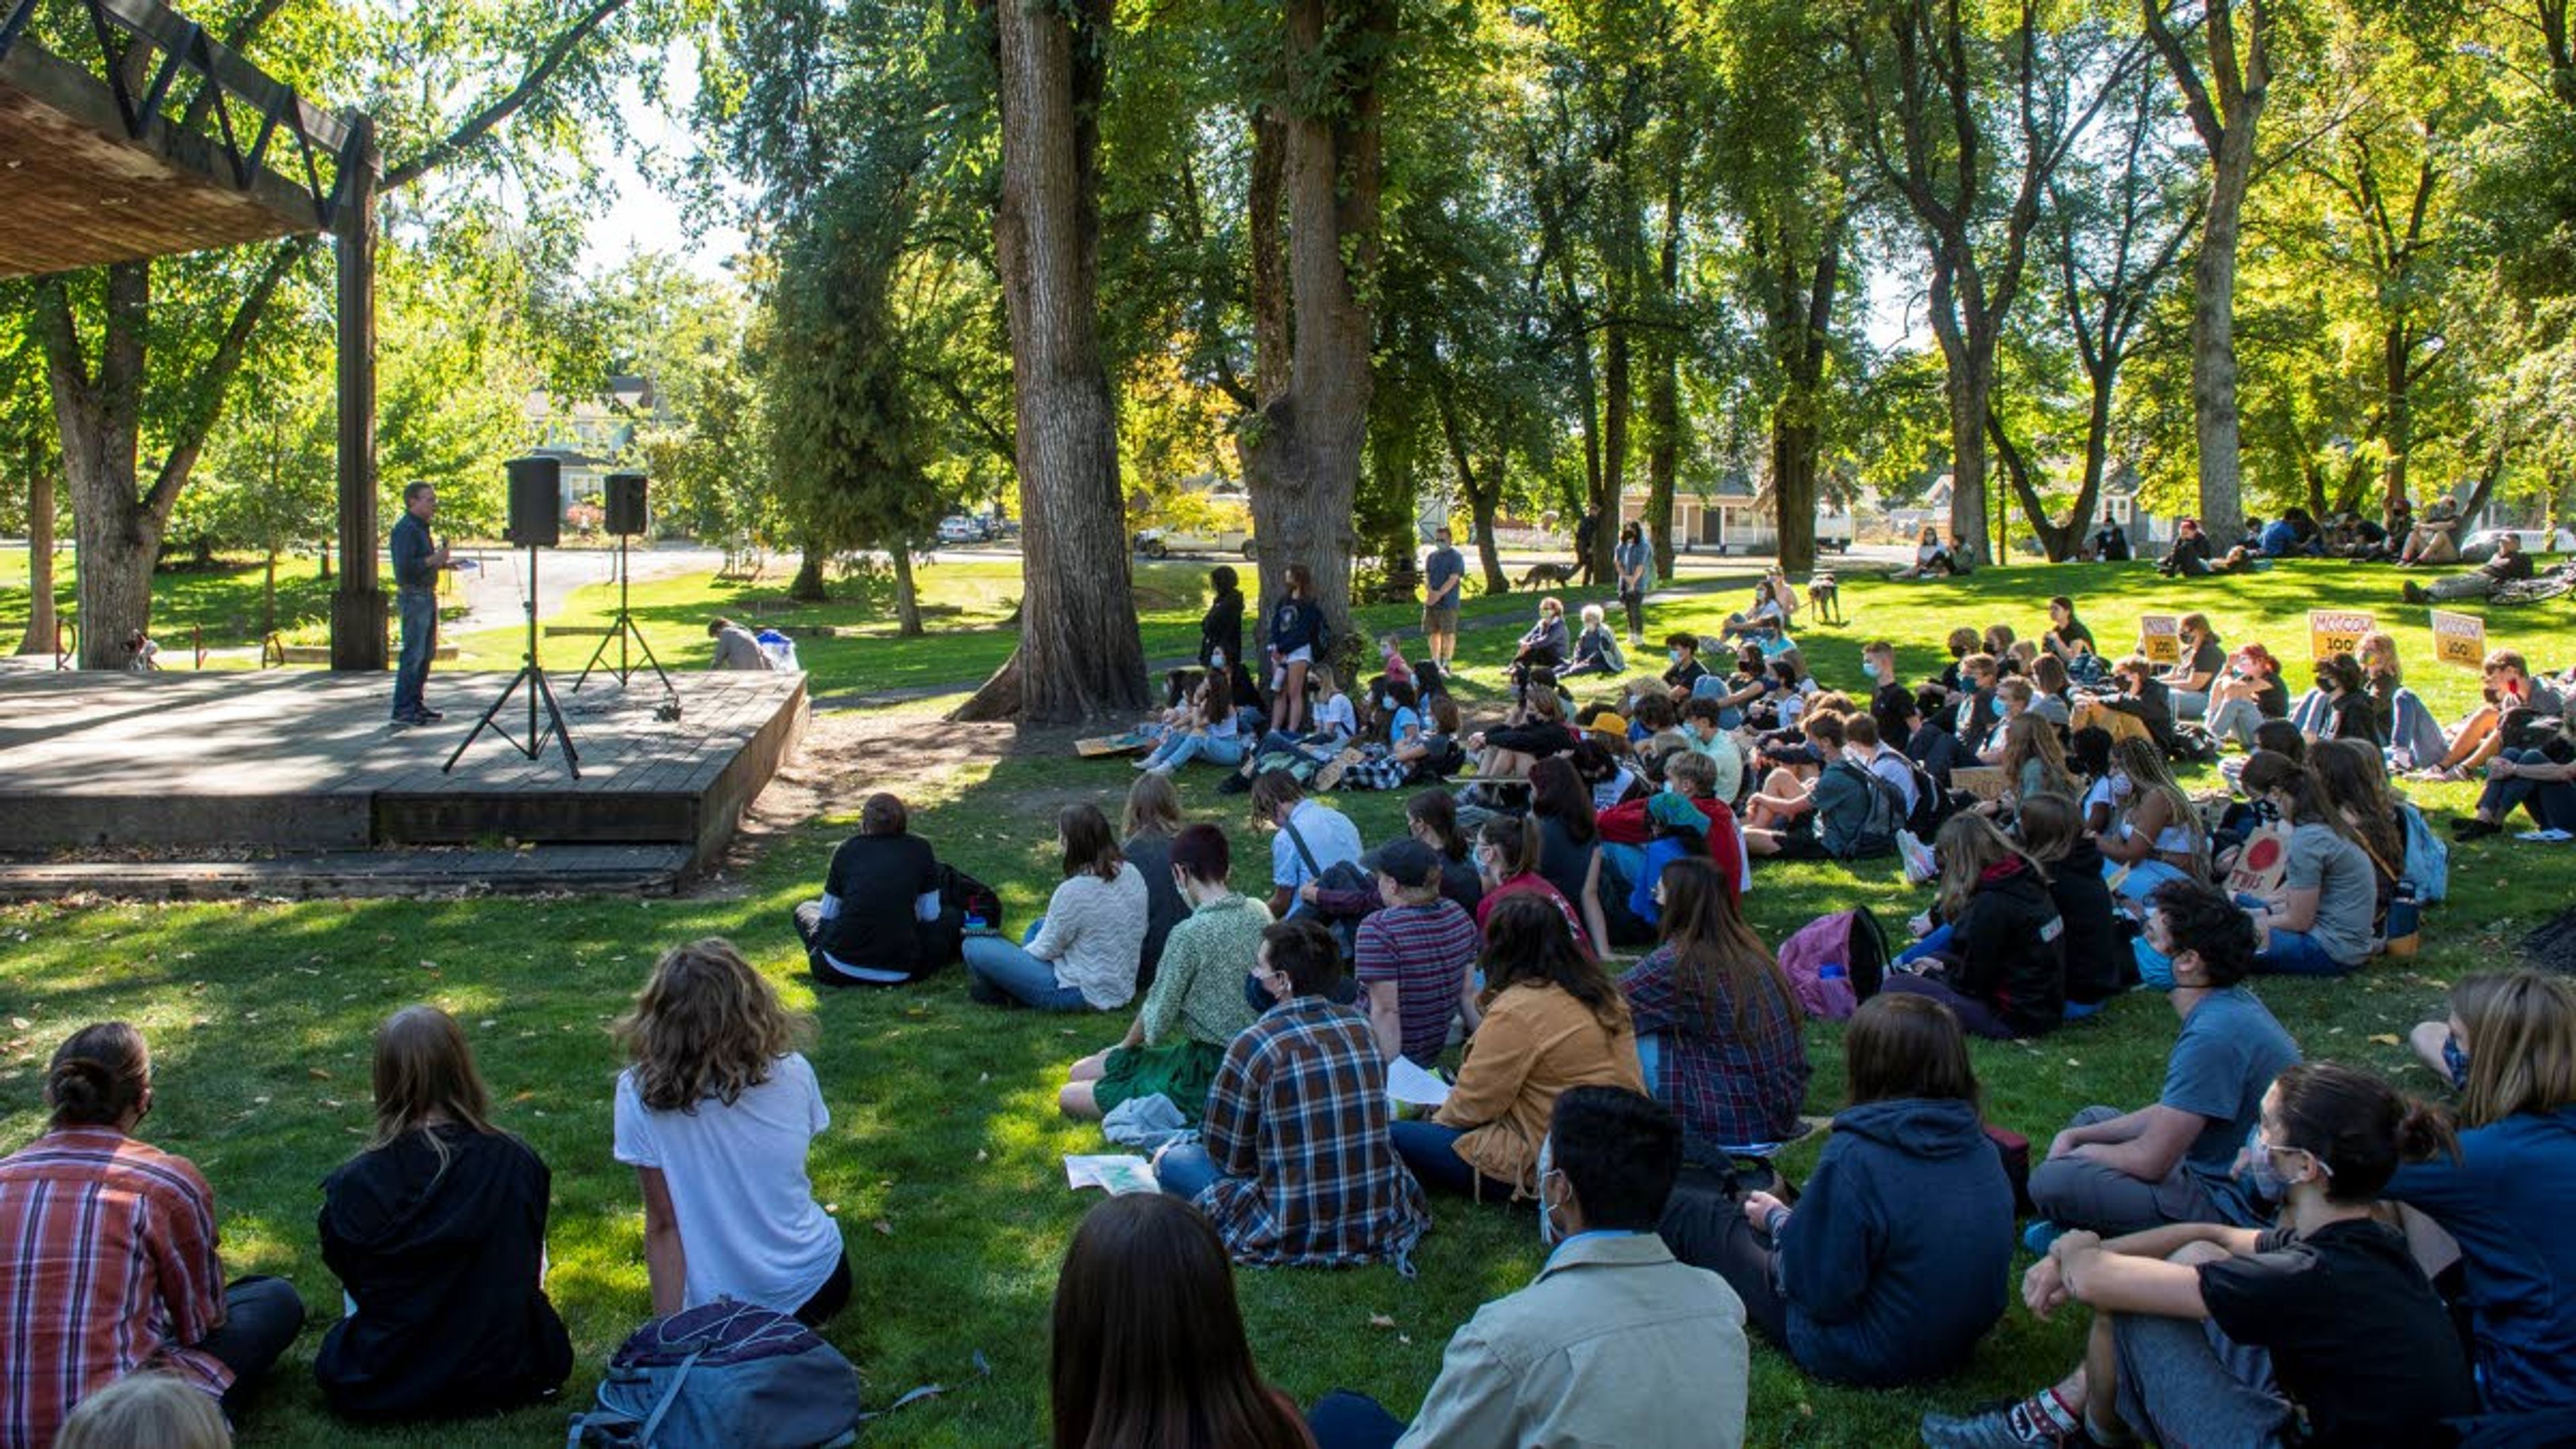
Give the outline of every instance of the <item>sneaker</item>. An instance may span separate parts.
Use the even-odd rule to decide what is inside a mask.
[[[2067,1231],[2065,1227],[2049,1219],[2035,1217],[2024,1232],[2022,1240],[2025,1247],[2036,1256],[2046,1256],[2055,1241]]]
[[[2055,1426],[2035,1423],[2025,1405],[2018,1403],[1960,1417],[1927,1412],[1920,1421],[1919,1432],[1925,1449],[2072,1449],[2091,1441],[2079,1430],[2060,1434]]]
[[[2405,602],[2412,604],[2422,604],[2430,602],[2430,597],[2423,587],[2409,579],[2402,586],[2402,596]]]

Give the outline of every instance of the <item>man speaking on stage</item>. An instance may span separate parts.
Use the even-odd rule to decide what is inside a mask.
[[[424,703],[425,682],[435,650],[438,608],[435,590],[438,571],[451,567],[447,546],[433,543],[427,523],[436,511],[435,487],[427,481],[414,481],[404,489],[405,512],[390,531],[390,563],[396,584],[401,636],[391,718],[399,726],[430,724],[444,717]]]

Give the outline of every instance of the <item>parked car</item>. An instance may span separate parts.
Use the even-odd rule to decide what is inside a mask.
[[[938,540],[945,545],[985,542],[992,536],[989,527],[983,519],[975,515],[959,513],[944,517],[937,529]]]
[[[2565,527],[2553,529],[2485,529],[2470,535],[2461,545],[2461,558],[2465,563],[2480,564],[2490,560],[2497,551],[2500,539],[2508,532],[2516,536],[2524,552],[2534,554],[2576,552],[2576,533]]]
[[[1854,539],[1854,519],[1848,511],[1820,507],[1815,520],[1815,541],[1818,549],[1848,554]]]
[[[1247,561],[1257,558],[1257,544],[1248,530],[1224,528],[1201,530],[1156,527],[1140,531],[1135,537],[1135,550],[1149,558],[1160,559],[1182,553],[1238,553]]]

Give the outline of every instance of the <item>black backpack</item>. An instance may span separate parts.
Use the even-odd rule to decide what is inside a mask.
[[[1966,793],[1943,790],[1926,767],[1899,749],[1886,752],[1904,763],[1912,777],[1915,788],[1915,800],[1912,809],[1905,813],[1904,828],[1928,844],[1936,834],[1940,827],[1958,808]]]
[[[998,893],[990,886],[952,865],[942,864],[939,895],[943,909],[956,909],[967,923],[1000,933],[1003,928],[1002,908]]]
[[[1873,858],[1893,854],[1896,849],[1896,834],[1907,819],[1901,795],[1895,786],[1870,770],[1846,760],[1837,762],[1831,768],[1850,772],[1863,782],[1868,792],[1869,810],[1867,819],[1855,837],[1846,858],[1853,859]]]

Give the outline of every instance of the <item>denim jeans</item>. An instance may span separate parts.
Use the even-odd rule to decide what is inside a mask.
[[[424,709],[425,680],[434,654],[437,619],[437,602],[433,589],[405,587],[396,591],[401,640],[391,715],[396,721],[408,718]]]
[[[2223,738],[2233,738],[2249,753],[2256,748],[2254,729],[2266,718],[2254,701],[2239,698],[2216,703],[2210,707],[2205,726],[2211,734]]]
[[[1353,1391],[1337,1389],[1318,1400],[1307,1415],[1307,1428],[1318,1449],[1391,1449],[1401,1438],[1407,1426],[1375,1400]]]
[[[1501,1202],[1511,1201],[1516,1185],[1485,1177],[1453,1149],[1465,1132],[1419,1118],[1391,1123],[1390,1138],[1399,1156],[1425,1188]]]
[[[2275,928],[2268,930],[2264,946],[2255,957],[2256,970],[2260,973],[2317,976],[2342,976],[2359,968],[2360,962],[2345,963],[2334,959],[2310,933]]]
[[[2205,691],[2195,691],[2175,687],[2170,690],[2170,710],[2176,722],[2186,722],[2205,718],[2210,704],[2210,695]]]
[[[2516,809],[2527,807],[2536,824],[2543,828],[2576,830],[2576,784],[2560,781],[2536,781],[2519,775],[2500,780],[2490,778],[2482,789],[2477,808],[2480,815],[2500,823],[2508,822]],[[2497,757],[2519,766],[2551,764],[2539,750],[2502,750]]]
[[[969,975],[969,994],[977,1001],[992,1005],[1017,1003],[1049,1011],[1072,1012],[1090,1010],[1088,1002],[1079,989],[1058,984],[1053,965],[1030,954],[1023,946],[995,936],[966,937],[960,949]],[[1032,936],[1038,923],[1032,923]]]
[[[1931,931],[1898,954],[1897,963],[1910,963],[1945,948],[1955,936],[1955,926],[1945,922],[1934,927]]]
[[[1173,734],[1147,758],[1147,768],[1176,768],[1195,758],[1228,768],[1240,765],[1246,754],[1246,745],[1240,736],[1216,737],[1193,731]]]
[[[257,1276],[240,1279],[225,1288],[225,1321],[194,1346],[220,1361],[234,1374],[233,1383],[221,1397],[225,1416],[237,1422],[279,1358],[301,1331],[307,1312],[291,1283],[276,1277]]]
[[[1202,1190],[1223,1175],[1203,1146],[1193,1141],[1167,1150],[1155,1165],[1155,1172],[1164,1193],[1186,1200],[1194,1200]]]

